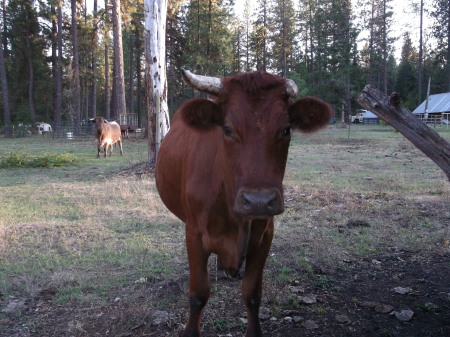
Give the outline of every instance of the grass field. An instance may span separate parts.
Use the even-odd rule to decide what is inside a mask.
[[[124,140],[124,155],[96,159],[95,140],[63,140],[35,136],[21,139],[0,139],[0,159],[12,152],[19,155],[70,154],[76,161],[64,167],[0,168],[0,310],[14,299],[22,300],[25,307],[12,313],[0,313],[0,336],[25,336],[24,331],[36,336],[78,336],[108,335],[113,336],[176,336],[185,322],[187,269],[183,224],[167,211],[159,199],[152,174],[139,163],[147,161],[147,145],[144,139]],[[446,271],[450,270],[450,183],[435,164],[389,126],[352,126],[350,136],[347,129],[331,128],[313,135],[295,135],[292,141],[285,180],[286,212],[276,219],[276,233],[266,269],[264,305],[271,308],[272,314],[282,316],[283,310],[299,310],[303,316],[326,317],[326,313],[334,313],[339,305],[325,302],[308,309],[302,307],[289,291],[289,286],[299,282],[306,287],[343,291],[337,275],[353,275],[365,265],[367,261],[402,252],[415,263],[440,257]],[[216,281],[213,285],[213,294],[203,323],[204,336],[215,336],[228,333],[241,337],[243,324],[237,319],[244,308],[240,304],[238,283]],[[298,336],[279,321],[264,325],[270,336]],[[171,316],[169,322],[156,328],[146,323],[155,310],[168,310]],[[450,304],[450,285],[442,290],[444,301],[441,307]],[[437,129],[443,138],[450,141],[450,129]],[[359,336],[357,332],[344,328],[342,335]],[[393,329],[389,324],[386,336]],[[307,329],[301,333],[309,337]]]

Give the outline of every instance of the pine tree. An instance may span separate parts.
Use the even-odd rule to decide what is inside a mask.
[[[450,2],[447,0],[433,0],[433,10],[431,14],[435,21],[433,26],[432,33],[437,42],[436,57],[437,66],[441,69],[440,76],[434,79],[438,86],[438,92],[443,92],[450,91]]]
[[[294,50],[296,47],[296,43],[295,39],[297,31],[295,25],[295,12],[292,0],[281,0],[274,3],[274,7],[272,11],[271,22],[271,36],[270,40],[272,46],[270,55],[271,63],[270,68],[277,72],[281,77],[286,77],[294,70]]]
[[[402,48],[401,59],[398,71],[398,76],[396,84],[396,91],[399,93],[403,100],[403,104],[409,109],[412,110],[416,107],[417,101],[417,70],[414,65],[417,64],[418,56],[416,51],[413,46],[409,33],[405,33],[403,46]]]
[[[257,70],[267,71],[269,66],[268,64],[269,34],[269,0],[258,0],[256,5],[257,9],[256,15],[256,19],[253,23],[253,27],[251,37],[251,44],[253,57],[253,61]]]
[[[221,0],[191,0],[186,7],[184,42],[185,49],[184,60],[183,62],[187,68],[191,69],[195,72],[215,76],[223,76],[232,73],[232,57],[233,51],[232,42],[232,34],[230,30],[231,22],[232,3]]]
[[[11,109],[18,112],[18,119],[33,122],[45,115],[46,111],[51,111],[53,99],[52,79],[51,72],[46,59],[47,56],[45,48],[47,39],[42,34],[42,30],[38,20],[38,14],[31,0],[11,0],[8,4],[8,27],[7,36],[10,42],[10,48],[8,58],[11,69],[9,85],[10,89]],[[37,107],[35,103],[35,97],[36,91],[38,91],[40,100]]]
[[[389,59],[392,54],[394,39],[390,37],[392,22],[392,0],[372,0],[362,2],[361,6],[366,9],[362,12],[366,15],[366,24],[364,28],[369,31],[369,38],[366,57],[368,68],[368,78],[367,82],[379,88],[386,93],[393,87],[389,80],[390,78],[390,72]]]

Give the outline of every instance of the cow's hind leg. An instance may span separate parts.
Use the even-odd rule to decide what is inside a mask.
[[[252,231],[247,254],[245,271],[242,286],[242,297],[247,310],[247,317],[248,319],[246,337],[262,337],[262,332],[259,317],[259,310],[261,302],[263,270],[270,248],[273,236],[273,220],[268,220],[271,222],[266,226],[262,223],[256,223],[256,220],[252,225]],[[260,241],[261,236],[262,236],[262,240]]]
[[[210,295],[210,286],[207,265],[209,254],[203,248],[200,235],[194,231],[189,231],[189,224],[186,227],[186,242],[190,269],[189,290],[189,296],[190,310],[189,319],[182,336],[185,337],[196,337],[200,336],[200,322],[202,309],[206,304]]]
[[[118,142],[120,149],[120,154],[123,155],[123,151],[122,140],[118,140]]]

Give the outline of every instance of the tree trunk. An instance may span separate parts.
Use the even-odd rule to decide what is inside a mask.
[[[136,68],[137,76],[137,93],[136,97],[137,103],[137,110],[138,126],[142,128],[142,123],[141,108],[142,104],[141,93],[142,88],[141,81],[142,83],[141,72],[141,47],[140,43],[141,37],[137,35],[137,45],[136,60],[136,64],[137,70]]]
[[[267,71],[267,41],[268,37],[267,34],[268,30],[267,23],[267,5],[268,4],[264,3],[264,7],[263,12],[264,10],[263,17],[263,27],[264,31],[263,36],[263,67],[262,71]]]
[[[447,91],[450,92],[450,18],[449,20],[450,14],[450,2],[447,6],[447,11],[446,15],[447,19],[446,21],[447,25],[446,29],[447,31],[447,36],[446,43],[447,47],[446,60],[447,74],[447,78],[448,82]]]
[[[62,112],[62,64],[63,60],[62,51],[62,43],[63,45],[62,36],[62,0],[58,0],[57,3],[57,56],[55,76],[55,103],[54,114],[55,132],[59,135],[59,127],[61,122]]]
[[[26,16],[25,14],[26,22],[26,31],[27,33],[25,38],[25,42],[27,50],[28,74],[28,104],[31,122],[36,123],[36,114],[34,102],[34,76],[33,59],[31,47],[30,34],[29,19],[28,14],[28,9],[26,9]]]
[[[129,113],[133,113],[134,111],[134,57],[134,50],[135,32],[137,29],[130,32],[129,58],[129,85],[128,90],[129,88],[128,99],[128,109]],[[132,25],[134,25],[134,21],[132,21]]]
[[[113,35],[114,69],[114,82],[113,86],[114,94],[114,117],[120,119],[126,115],[125,81],[124,76],[123,48],[122,43],[121,10],[121,4],[120,0],[112,0],[113,10],[112,16],[113,28]]]
[[[6,0],[3,0],[2,4],[3,14],[3,32],[6,32],[7,30],[7,17]],[[7,58],[7,50],[8,46],[7,41],[7,37],[3,35],[3,37],[1,43],[3,44],[3,48],[4,58]]]
[[[385,94],[387,94],[388,80],[387,74],[388,72],[388,64],[387,60],[388,56],[387,47],[387,27],[386,6],[386,0],[383,0],[383,89]]]
[[[97,0],[94,0],[94,6],[93,10],[94,22],[93,41],[92,58],[92,94],[91,111],[90,115],[93,119],[97,114],[97,105],[96,107],[97,99],[97,49],[98,39],[97,34],[98,36],[97,27]]]
[[[75,135],[80,135],[81,108],[80,85],[80,71],[79,64],[78,41],[77,16],[76,4],[77,0],[71,0],[71,25],[73,45],[73,59],[72,63],[73,73],[73,90],[72,94],[73,100],[73,107],[74,113],[73,118]]]
[[[0,47],[0,78],[2,86],[3,102],[3,108],[5,128],[5,137],[12,137],[11,113],[9,103],[9,95],[7,77],[5,64],[4,53],[4,43]],[[2,40],[2,33],[0,29],[0,40]]]
[[[150,131],[149,133],[149,162],[156,162],[156,158],[159,148],[160,142],[168,132],[170,124],[167,100],[166,52],[165,42],[166,30],[167,4],[167,0],[145,0],[145,27],[146,69],[149,84],[148,93],[151,94],[149,114],[149,123],[154,115],[155,115],[155,132],[152,136],[155,140],[154,150],[151,147]],[[152,123],[149,124],[149,130]]]
[[[419,54],[418,75],[418,97],[417,104],[420,105],[422,101],[422,93],[423,71],[423,0],[421,0],[420,5],[420,26],[419,35],[420,33],[419,42]]]
[[[389,97],[370,85],[366,85],[357,101],[365,108],[371,111],[394,127],[408,139],[420,150],[437,164],[444,172],[450,182],[450,144],[441,137],[434,130],[427,126],[422,122],[408,110],[401,105],[399,95],[395,92]]]
[[[58,33],[57,24],[57,5],[51,4],[51,13],[52,21],[51,36],[52,58],[51,56],[52,64],[52,76],[54,84],[53,101],[53,116],[55,116],[55,112],[56,96],[57,95],[56,90],[57,90],[56,85],[56,78],[58,74],[57,67],[58,67],[57,52],[58,43],[57,38],[57,31]],[[49,120],[49,114],[46,110],[46,120]]]
[[[106,119],[110,119],[111,113],[111,106],[110,87],[110,80],[109,59],[109,47],[106,41],[105,43],[105,117]]]

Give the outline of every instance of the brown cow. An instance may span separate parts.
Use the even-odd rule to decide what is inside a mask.
[[[98,142],[97,147],[98,151],[97,156],[98,159],[100,156],[100,151],[102,146],[104,146],[104,157],[108,156],[107,155],[108,147],[110,148],[110,157],[113,152],[113,144],[118,143],[120,148],[121,155],[123,155],[122,139],[120,126],[117,122],[113,121],[109,122],[102,117],[97,117],[89,119],[90,122],[95,123],[96,127],[95,134]]]
[[[217,96],[214,100],[195,98],[186,101],[174,115],[171,128],[161,145],[157,161],[156,174],[156,184],[163,202],[186,226],[186,241],[190,271],[189,289],[190,303],[190,316],[182,336],[200,336],[200,314],[210,295],[210,289],[207,262],[211,253],[217,254],[220,263],[231,276],[236,276],[245,260],[245,269],[242,282],[242,297],[247,310],[248,323],[246,336],[262,336],[258,314],[261,300],[263,270],[273,236],[273,216],[284,212],[283,188],[282,183],[284,175],[292,129],[297,129],[304,132],[313,132],[328,124],[331,117],[330,105],[317,98],[306,97],[296,102],[291,101],[291,97],[297,95],[297,87],[293,81],[261,72],[248,73],[222,79],[195,75],[187,71],[183,71],[184,80],[193,87]]]

